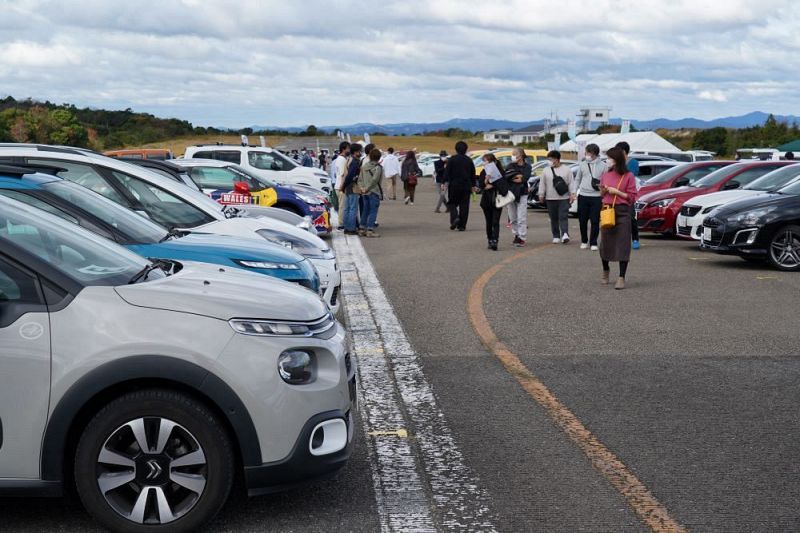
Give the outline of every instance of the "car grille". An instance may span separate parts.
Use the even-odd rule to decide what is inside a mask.
[[[689,205],[685,205],[680,209],[680,214],[688,217],[692,217],[699,213],[702,207],[698,206]]]
[[[678,234],[684,236],[690,236],[691,234],[691,227],[687,226],[679,226],[677,230]]]
[[[717,228],[721,226],[722,225],[722,221],[716,218],[710,217],[706,217],[706,218],[703,223],[704,226],[712,228]]]

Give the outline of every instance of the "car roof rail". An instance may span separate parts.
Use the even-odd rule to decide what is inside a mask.
[[[49,174],[55,176],[60,172],[69,170],[55,165],[49,165],[25,163],[11,163],[9,164],[0,164],[0,173],[13,176],[20,176],[28,174],[39,173]]]

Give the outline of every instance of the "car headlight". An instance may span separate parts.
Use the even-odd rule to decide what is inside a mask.
[[[773,212],[776,208],[776,206],[771,206],[734,214],[728,217],[727,222],[731,224],[735,224],[747,226],[755,226],[759,227],[764,225],[767,221],[769,214]]]
[[[675,198],[668,198],[660,200],[651,203],[646,207],[657,208],[664,208],[672,204],[675,200]]]
[[[329,314],[324,317],[316,321],[308,322],[295,322],[249,319],[233,319],[229,321],[230,326],[238,333],[246,335],[258,336],[310,337],[329,330],[337,323],[331,314]]]
[[[259,261],[237,260],[235,262],[242,266],[247,268],[262,269],[271,269],[298,270],[299,268],[298,264],[283,263],[279,263]]]
[[[300,193],[296,193],[297,197],[304,202],[308,204],[317,205],[324,202],[317,196],[313,196],[308,194]]]
[[[280,377],[287,383],[293,385],[307,384],[314,381],[316,359],[312,351],[300,350],[288,350],[281,353],[278,358],[277,364]]]

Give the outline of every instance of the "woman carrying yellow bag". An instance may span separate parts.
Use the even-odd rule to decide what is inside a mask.
[[[602,284],[609,285],[610,269],[609,262],[619,262],[619,277],[614,288],[620,290],[625,288],[625,279],[630,258],[631,246],[631,216],[636,197],[636,186],[635,177],[627,170],[625,153],[617,147],[607,150],[608,166],[608,171],[602,176],[600,185],[603,207],[601,213],[601,239],[599,252],[602,261],[603,271]]]

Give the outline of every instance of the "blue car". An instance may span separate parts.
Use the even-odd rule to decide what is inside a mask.
[[[287,210],[304,217],[309,217],[319,235],[329,235],[332,230],[329,201],[321,192],[310,187],[301,185],[279,185],[265,178],[251,174],[238,165],[226,161],[203,159],[177,159],[170,162],[188,171],[189,176],[202,191],[216,201],[224,205],[253,204]]]
[[[255,272],[293,282],[319,293],[320,279],[315,267],[304,257],[282,246],[243,238],[177,231],[169,232],[160,226],[86,188],[58,177],[34,172],[31,168],[0,166],[0,194],[52,213],[127,247],[136,253],[147,258],[210,263]]]

